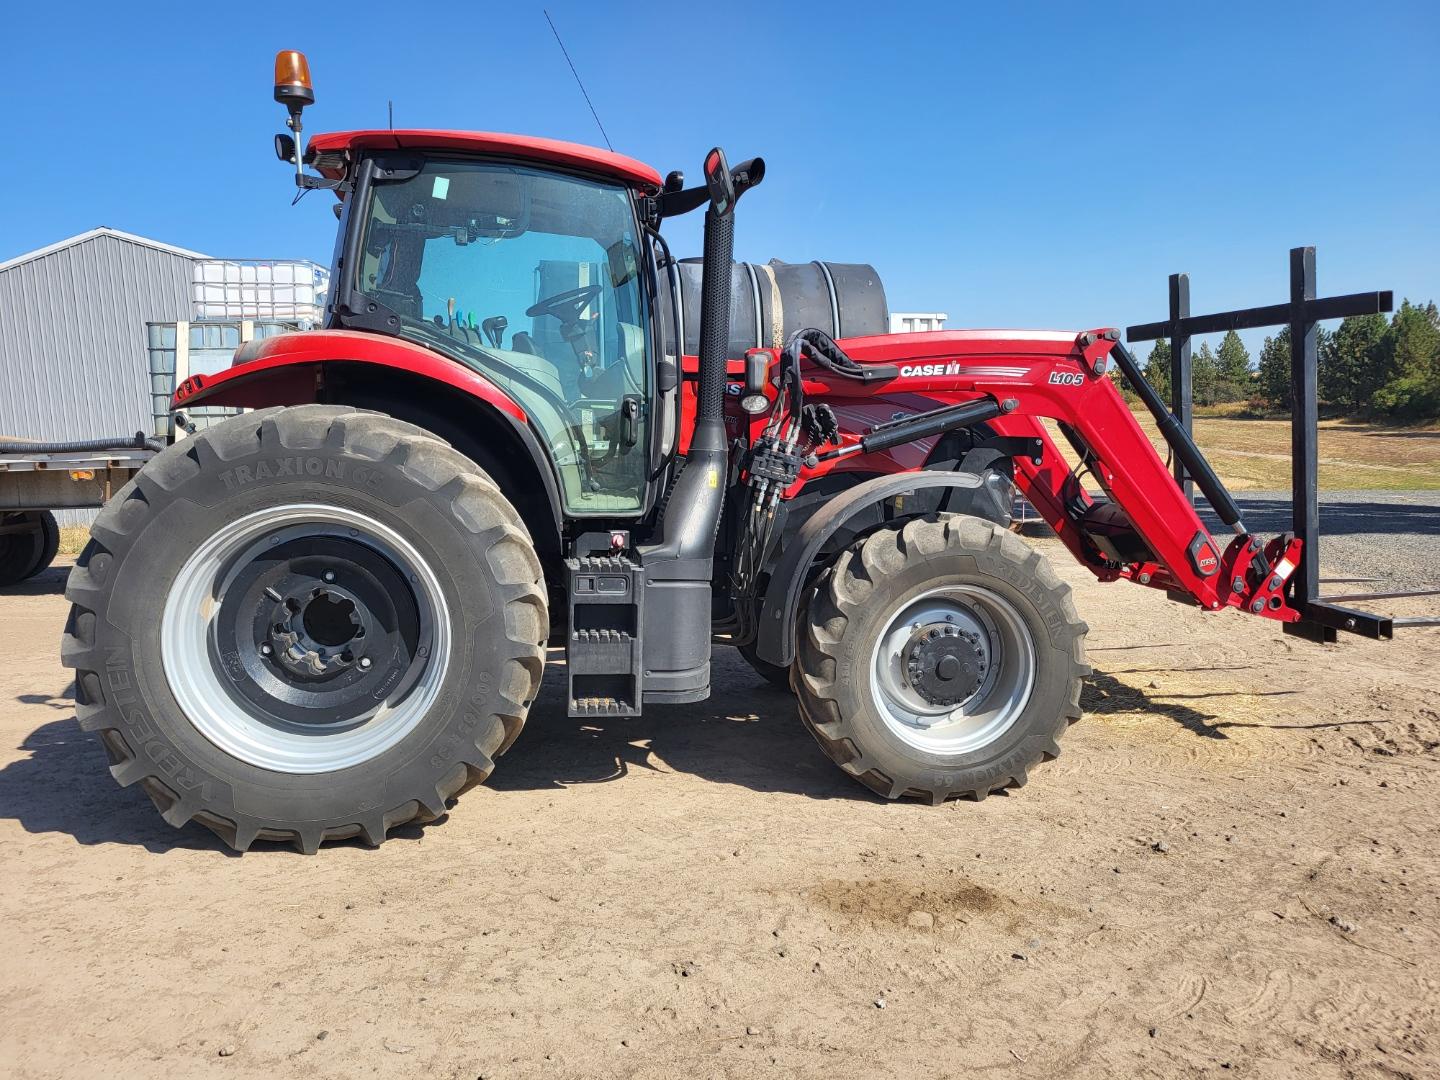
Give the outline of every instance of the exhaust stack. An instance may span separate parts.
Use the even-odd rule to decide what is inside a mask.
[[[704,169],[709,201],[704,220],[704,237],[698,401],[695,427],[684,466],[669,497],[662,525],[660,544],[647,555],[647,559],[666,558],[694,564],[693,574],[709,583],[716,534],[725,496],[724,483],[728,461],[723,415],[731,311],[734,207],[740,195],[764,179],[764,160],[756,157],[730,169],[721,148],[716,147],[706,156]]]
[[[734,206],[740,195],[764,178],[764,162],[758,157],[731,169],[718,146],[706,156],[704,168],[709,205],[705,213],[698,400],[695,427],[685,461],[668,497],[657,544],[639,549],[645,577],[645,620],[667,630],[646,635],[644,646],[645,699],[678,702],[702,700],[709,696],[710,677],[713,556],[725,496],[728,459],[723,414],[731,307]]]

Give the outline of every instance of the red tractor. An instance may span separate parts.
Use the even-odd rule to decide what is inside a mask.
[[[253,409],[174,442],[105,507],[69,580],[64,662],[76,669],[79,722],[100,736],[121,785],[140,784],[173,826],[199,820],[241,851],[257,839],[287,841],[311,853],[326,839],[356,837],[377,845],[395,825],[435,819],[516,740],[539,690],[549,644],[564,648],[571,716],[637,717],[644,705],[705,700],[714,643],[736,645],[763,676],[793,689],[804,721],[837,765],[880,795],[940,801],[1022,785],[1080,713],[1086,626],[1048,563],[1008,528],[1016,487],[1095,576],[1161,588],[1208,609],[1235,607],[1290,625],[1308,617],[1292,600],[1303,538],[1255,539],[1193,442],[1146,384],[1116,331],[970,331],[847,338],[808,327],[731,357],[732,239],[736,202],[765,175],[760,158],[733,167],[712,149],[697,187],[614,153],[532,137],[398,129],[276,139],[301,188],[336,192],[339,228],[326,327],[245,344],[227,371],[181,384],[173,406],[220,405]],[[704,208],[699,356],[684,355],[679,275],[659,229],[668,217]],[[1214,539],[1106,375],[1117,364],[1155,412],[1163,433],[1236,538]],[[301,109],[313,100],[303,56],[282,53],[275,90],[298,137]],[[1093,497],[1051,439],[1051,419],[1104,497]]]

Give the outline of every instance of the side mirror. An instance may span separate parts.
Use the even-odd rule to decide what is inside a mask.
[[[722,149],[716,146],[707,155],[704,162],[704,172],[712,209],[717,216],[726,216],[732,211],[736,195],[732,174]]]

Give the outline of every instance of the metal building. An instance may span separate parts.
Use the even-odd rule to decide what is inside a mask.
[[[102,226],[0,264],[0,436],[55,440],[111,437],[150,430],[153,424],[147,349],[147,323],[190,319],[195,264],[202,254]]]

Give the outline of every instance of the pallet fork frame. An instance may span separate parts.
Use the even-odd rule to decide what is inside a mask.
[[[1168,338],[1171,344],[1172,413],[1187,435],[1193,427],[1190,337],[1233,330],[1289,325],[1291,335],[1291,372],[1292,530],[1300,545],[1299,564],[1289,580],[1287,600],[1302,616],[1301,620],[1282,624],[1284,632],[1322,643],[1335,642],[1340,630],[1375,639],[1390,639],[1395,627],[1440,625],[1440,617],[1394,617],[1346,607],[1342,603],[1440,594],[1440,589],[1322,595],[1319,573],[1320,531],[1318,496],[1318,323],[1325,320],[1393,311],[1393,292],[1386,290],[1317,298],[1315,247],[1293,247],[1289,254],[1290,300],[1286,303],[1196,316],[1190,314],[1189,274],[1172,274],[1169,279],[1170,316],[1166,320],[1127,327],[1126,340],[1132,343]],[[1190,495],[1190,480],[1178,458],[1174,466],[1177,480]]]

